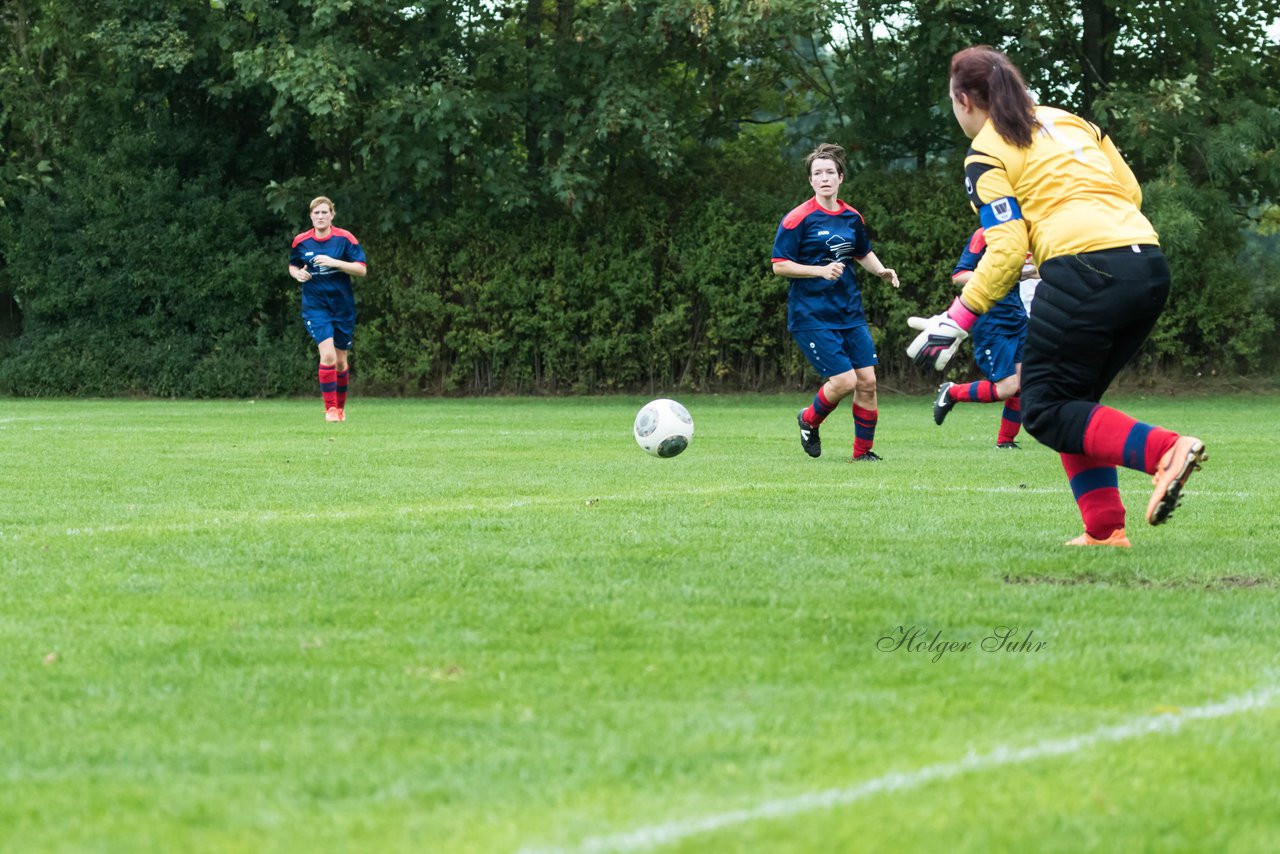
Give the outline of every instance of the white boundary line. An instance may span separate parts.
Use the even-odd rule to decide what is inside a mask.
[[[982,754],[971,753],[960,760],[929,765],[914,771],[890,773],[849,787],[829,789],[787,798],[768,800],[751,807],[644,827],[616,834],[591,837],[567,848],[522,848],[520,854],[551,854],[555,852],[575,852],[579,854],[612,854],[616,852],[641,852],[676,843],[689,837],[755,821],[790,817],[802,813],[846,805],[880,794],[904,791],[963,775],[1036,760],[1075,754],[1103,744],[1127,741],[1149,735],[1175,733],[1189,722],[1227,717],[1267,707],[1280,695],[1280,686],[1273,686],[1203,706],[1135,718],[1127,722],[1064,738],[1044,740],[1026,747],[1001,746]]]

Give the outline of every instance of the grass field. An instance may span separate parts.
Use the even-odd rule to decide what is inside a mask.
[[[1168,526],[1142,525],[1150,478],[1122,470],[1133,550],[1063,548],[1081,526],[1056,455],[1024,437],[1023,452],[993,450],[999,407],[959,406],[939,429],[924,398],[883,399],[875,465],[846,463],[853,427],[845,408],[828,420],[821,460],[802,455],[793,422],[803,396],[682,397],[697,421],[691,449],[673,461],[646,457],[629,435],[641,398],[352,401],[346,424],[324,424],[318,401],[202,402],[0,401],[6,501],[0,524],[0,851],[1051,851],[1280,851],[1280,461],[1276,396],[1116,399],[1133,416],[1202,436],[1211,457]]]

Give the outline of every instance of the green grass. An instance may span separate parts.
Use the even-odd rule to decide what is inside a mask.
[[[961,406],[937,429],[925,398],[887,397],[876,442],[884,464],[846,464],[853,428],[845,408],[827,422],[821,460],[802,455],[793,422],[803,396],[686,397],[698,428],[690,450],[672,461],[645,456],[629,436],[641,398],[353,401],[347,424],[324,424],[318,402],[98,402],[6,400],[0,412],[7,489],[0,524],[0,849],[7,851],[507,851],[551,848],[837,789],[998,750],[1039,744],[1280,685],[1280,550],[1275,397],[1116,399],[1131,415],[1205,438],[1211,457],[1169,526],[1142,525],[1150,479],[1122,470],[1132,551],[1063,548],[1081,526],[1056,455],[1025,437],[1022,453],[993,450],[999,407]],[[1030,761],[1007,763],[837,806],[736,822],[674,840],[677,851],[1272,851],[1280,849],[1280,699],[1260,709]],[[973,643],[1006,625],[1047,644],[1036,653],[878,651],[876,642],[902,625]]]

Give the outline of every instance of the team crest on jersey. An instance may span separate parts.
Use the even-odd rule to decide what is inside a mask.
[[[1008,198],[1003,198],[995,200],[991,204],[991,209],[992,213],[998,222],[1008,222],[1013,216],[1013,212],[1012,207]]]
[[[839,234],[833,235],[825,242],[837,260],[843,260],[853,257],[854,251],[854,244],[844,236]]]

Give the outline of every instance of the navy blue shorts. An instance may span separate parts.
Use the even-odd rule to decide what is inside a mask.
[[[879,365],[874,345],[867,325],[861,325],[846,329],[827,329],[797,330],[792,332],[793,338],[817,373],[826,379],[859,368],[864,368]]]
[[[303,318],[309,333],[317,345],[332,337],[335,349],[347,351],[352,350],[355,320],[346,321],[333,318],[326,313],[320,312],[303,312]]]
[[[990,382],[998,382],[1017,373],[1017,365],[1022,362],[1025,339],[1025,328],[1022,334],[1008,334],[1001,332],[986,334],[977,334],[973,336],[974,359],[977,366]]]

